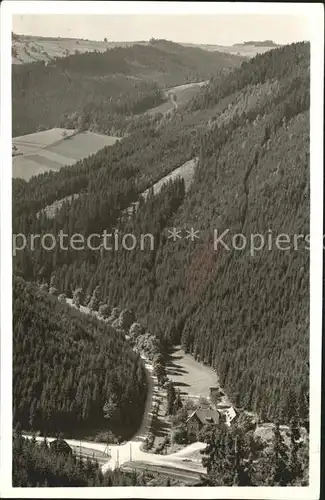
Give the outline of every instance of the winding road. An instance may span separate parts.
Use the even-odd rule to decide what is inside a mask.
[[[107,447],[106,443],[100,443],[85,441],[81,441],[70,439],[64,439],[68,444],[77,451],[80,447],[88,449],[92,452],[96,453],[96,457],[102,464],[102,472],[115,469],[131,462],[136,466],[135,462],[141,462],[153,466],[170,467],[176,469],[186,470],[195,473],[205,474],[206,470],[201,464],[199,460],[190,458],[192,454],[205,448],[207,444],[200,442],[196,442],[191,444],[179,451],[169,455],[161,455],[148,453],[141,450],[140,447],[143,439],[136,435],[133,439],[121,445],[110,445],[108,450],[109,454],[107,457]],[[44,437],[39,436],[35,437],[37,441],[43,441]],[[49,443],[57,438],[50,437],[46,439]],[[32,439],[32,436],[24,435],[25,438]],[[101,459],[98,452],[102,453],[103,458]]]
[[[142,423],[139,429],[132,439],[120,445],[88,441],[69,439],[64,439],[71,447],[77,451],[82,449],[82,454],[85,455],[86,450],[89,450],[89,455],[95,454],[97,459],[102,466],[102,471],[113,470],[125,464],[137,462],[145,463],[152,466],[169,467],[188,471],[205,475],[206,471],[201,464],[201,460],[192,458],[193,453],[205,448],[206,444],[201,442],[197,442],[190,445],[175,453],[168,455],[161,455],[148,453],[140,449],[145,439],[148,432],[152,415],[151,411],[152,403],[159,394],[156,377],[152,374],[153,366],[143,357],[144,362],[148,379],[148,390]],[[85,314],[91,314],[90,310],[85,306],[81,306],[80,311]],[[73,308],[72,299],[66,299],[67,303]],[[49,443],[57,438],[52,437],[46,437]],[[45,437],[37,436],[36,441],[42,441]],[[31,435],[24,435],[25,438],[32,439]]]

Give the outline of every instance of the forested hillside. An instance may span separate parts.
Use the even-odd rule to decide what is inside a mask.
[[[121,127],[121,116],[139,114],[150,108],[156,107],[165,100],[160,89],[195,81],[207,80],[210,76],[220,74],[225,70],[239,65],[244,58],[238,56],[220,53],[212,53],[196,48],[187,48],[171,42],[158,41],[150,45],[135,45],[131,47],[117,47],[103,53],[95,52],[76,54],[63,58],[57,58],[47,65],[42,61],[21,65],[13,65],[12,70],[13,136],[22,135],[57,126],[69,127],[76,126],[82,129],[89,129],[114,134],[114,129]]]
[[[131,349],[119,332],[94,318],[86,317],[67,305],[60,304],[57,298],[20,279],[14,279],[13,295],[13,421],[25,430],[41,431],[48,434],[58,432],[80,434],[88,432],[94,435],[94,431],[111,430],[117,435],[128,436],[136,430],[141,422],[147,386],[145,371],[140,359]],[[109,419],[105,418],[105,412],[109,406],[111,415]]]
[[[57,290],[71,296],[75,287],[82,287],[88,297],[98,285],[101,298],[114,306],[134,308],[139,320],[147,330],[171,343],[179,342],[200,361],[210,364],[217,370],[223,385],[236,405],[256,411],[262,419],[289,422],[296,410],[304,421],[308,422],[309,374],[308,360],[309,318],[309,255],[302,237],[294,249],[294,235],[309,234],[309,44],[299,42],[256,57],[220,79],[215,80],[185,108],[181,108],[169,119],[148,118],[127,138],[70,168],[42,175],[27,182],[15,180],[13,184],[13,229],[15,233],[57,234],[61,228],[68,236],[76,232],[86,235],[116,228],[123,234],[130,232],[137,236],[141,233],[152,232],[155,236],[155,250],[79,251],[60,251],[58,246],[51,252],[40,249],[19,251],[14,260],[15,272],[28,280],[48,283],[54,279]],[[138,199],[141,192],[167,173],[197,155],[199,160],[192,186],[186,194],[181,181],[170,183],[156,196],[149,197],[130,218],[121,216],[122,210]],[[290,248],[286,251],[266,245],[252,255],[249,244],[241,250],[214,248],[214,229],[220,234],[228,228],[227,243],[235,233],[243,233],[249,243],[251,234],[261,233],[267,242],[272,235],[289,234]],[[39,210],[55,200],[80,192],[80,198],[64,204],[55,219],[35,216]],[[167,228],[179,228],[183,237],[174,242],[168,238]],[[199,230],[199,238],[192,242],[184,238],[186,229]]]
[[[98,463],[90,460],[83,459],[71,454],[58,451],[51,449],[47,442],[38,443],[33,440],[24,439],[19,431],[15,433],[13,440],[13,470],[12,481],[14,487],[59,487],[124,486],[144,486],[146,481],[134,473],[126,473],[118,470],[113,472],[109,471],[103,474]]]

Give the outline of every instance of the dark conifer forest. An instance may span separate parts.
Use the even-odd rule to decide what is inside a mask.
[[[14,425],[19,424],[22,429],[50,434],[61,432],[67,435],[91,433],[99,429],[111,430],[126,437],[133,434],[140,424],[146,395],[147,381],[143,366],[138,356],[131,349],[119,333],[112,328],[95,318],[87,317],[67,305],[60,304],[57,298],[18,278],[14,280],[13,295],[13,415]],[[105,419],[104,408],[105,404],[112,404],[112,414],[109,420]]]
[[[221,60],[212,54],[180,49],[162,41],[146,46],[112,50],[102,54],[77,55],[58,60],[52,68],[36,63],[15,69],[13,76],[13,135],[35,131],[39,125],[47,128],[71,123],[71,119],[84,119],[83,127],[88,128],[87,118],[105,133],[108,126],[101,114],[107,108],[107,116],[128,116],[132,125],[125,138],[74,165],[24,180],[13,179],[13,234],[53,234],[57,243],[52,251],[43,249],[39,239],[14,255],[14,341],[14,421],[24,429],[48,432],[85,432],[105,426],[116,434],[132,434],[140,424],[147,391],[144,365],[112,320],[109,325],[59,302],[58,297],[74,298],[78,289],[78,301],[96,311],[105,305],[109,311],[131,311],[142,329],[159,340],[164,349],[179,344],[198,361],[213,367],[234,406],[255,412],[261,421],[290,425],[295,417],[308,429],[309,419],[309,254],[306,236],[309,232],[309,164],[310,44],[296,43],[278,48],[243,62]],[[137,239],[136,249],[59,249],[59,231],[70,237],[77,232],[85,238],[94,233],[133,234]],[[135,115],[162,102],[161,88],[182,83],[209,79],[209,84],[189,102],[168,115]],[[210,436],[209,485],[224,485],[217,459],[231,437],[222,434]],[[191,159],[198,159],[192,183],[188,184],[178,177],[168,181],[156,195],[152,188],[156,182]],[[104,484],[97,469],[75,479],[73,484]],[[139,66],[132,62],[140,61],[148,77],[138,82],[124,77]],[[233,249],[232,236],[241,232],[249,243],[241,249]],[[250,244],[252,235],[259,233],[267,243],[253,252]],[[303,472],[294,472],[291,466],[286,484],[301,484]],[[284,251],[276,247],[273,239],[284,233],[290,236]],[[275,485],[281,484],[276,472],[280,462],[272,462],[268,475]],[[151,233],[155,246],[139,247],[140,235]],[[64,201],[54,216],[49,217],[45,209],[59,199]],[[110,420],[104,418],[103,407],[108,400],[116,410]],[[111,86],[115,72],[123,76],[124,88]],[[238,485],[238,469],[228,470],[230,483]],[[34,113],[31,102],[42,99],[41,111]],[[109,480],[114,485],[130,480],[113,475]],[[184,236],[193,228],[200,236],[192,241]],[[224,232],[228,249],[214,240]],[[179,229],[182,238],[170,239],[170,229]],[[80,71],[88,72],[77,93]],[[31,452],[30,444],[20,442],[27,457]],[[90,96],[82,111],[78,103]],[[19,482],[36,482],[27,475]],[[115,91],[125,96],[115,100]],[[26,99],[24,88],[33,95]],[[112,72],[107,76],[108,61]],[[152,78],[153,69],[160,77]],[[62,90],[52,93],[52,86]]]
[[[125,473],[121,471],[108,471],[103,474],[98,463],[94,460],[81,458],[77,455],[56,451],[51,448],[45,439],[39,444],[34,440],[24,439],[18,430],[13,439],[13,487],[85,487],[104,486],[108,487],[113,486],[145,486],[148,478],[144,478],[134,473]]]
[[[162,89],[195,81],[207,80],[210,76],[220,74],[244,61],[241,56],[219,53],[213,53],[197,48],[190,48],[162,40],[158,40],[148,45],[136,45],[129,47],[117,47],[102,53],[94,52],[74,54],[63,58],[57,58],[48,65],[42,61],[19,65],[13,65],[12,72],[13,112],[13,137],[61,125],[70,126],[79,119],[79,125],[84,129],[95,127],[103,131],[118,127],[121,123],[121,116],[139,114],[164,102]]]

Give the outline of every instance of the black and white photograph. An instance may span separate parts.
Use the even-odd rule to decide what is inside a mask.
[[[290,4],[167,2],[4,2],[1,11],[1,432],[1,497],[76,498],[290,498],[319,499],[320,461],[323,164],[324,13],[323,4]]]

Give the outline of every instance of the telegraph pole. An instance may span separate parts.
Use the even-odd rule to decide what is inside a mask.
[[[132,460],[132,445],[130,441],[130,463]]]
[[[119,448],[117,448],[117,457],[116,464],[116,468],[119,468]]]
[[[111,457],[110,449],[109,444],[110,444],[109,440],[108,440],[105,448],[103,453],[110,457]]]

